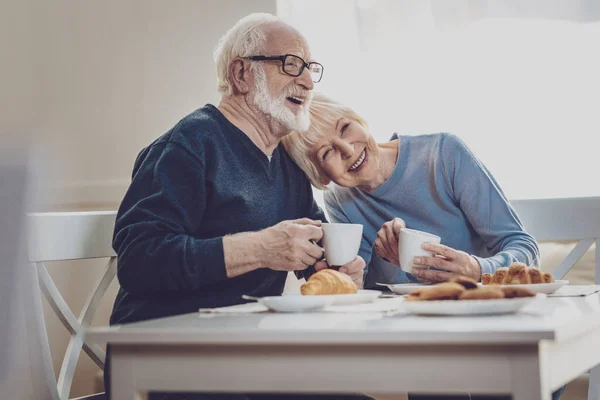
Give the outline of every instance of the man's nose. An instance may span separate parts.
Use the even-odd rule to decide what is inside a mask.
[[[314,81],[313,83],[312,77],[308,68],[304,68],[301,74],[297,77],[298,83],[306,89],[309,90],[313,90],[314,86]]]

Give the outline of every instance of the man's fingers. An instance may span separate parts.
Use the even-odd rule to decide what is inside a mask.
[[[308,266],[316,264],[317,260],[317,258],[315,257],[313,257],[308,254],[304,254],[301,258],[301,261]]]
[[[323,230],[319,227],[312,225],[309,224],[301,226],[300,235],[304,238],[308,240],[312,240],[317,241],[321,240],[323,236]]]
[[[303,225],[311,225],[320,227],[322,223],[322,221],[318,220],[314,220],[307,218],[299,218],[301,219],[292,220],[291,222]]]
[[[307,254],[316,259],[321,259],[323,255],[323,249],[319,246],[313,242],[308,242],[306,250]]]

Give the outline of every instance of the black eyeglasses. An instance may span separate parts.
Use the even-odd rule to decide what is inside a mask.
[[[255,61],[281,61],[283,72],[290,76],[297,77],[301,75],[305,68],[308,69],[314,83],[318,83],[322,79],[323,71],[323,66],[317,62],[306,62],[300,57],[290,54],[275,56],[269,56],[261,55],[245,57],[243,58]]]

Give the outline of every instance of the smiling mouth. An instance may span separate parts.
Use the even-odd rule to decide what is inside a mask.
[[[299,97],[291,96],[286,99],[293,103],[297,105],[301,105],[304,103],[304,99]]]
[[[361,166],[364,161],[366,157],[366,150],[367,149],[363,150],[360,156],[356,162],[349,168],[349,171],[354,171]]]

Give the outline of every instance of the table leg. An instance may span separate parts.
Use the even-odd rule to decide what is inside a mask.
[[[512,400],[551,400],[551,392],[545,383],[545,379],[543,367],[541,363],[538,350],[521,354],[516,354],[511,356],[511,386]]]
[[[111,373],[111,399],[116,400],[147,400],[147,395],[136,388],[136,382],[134,377],[131,357],[135,357],[135,355],[130,353],[126,354],[120,354],[119,349],[114,347],[113,346],[111,353],[111,371],[120,371],[117,373]]]
[[[588,395],[588,400],[600,400],[600,365],[596,365],[590,372],[589,384]]]

